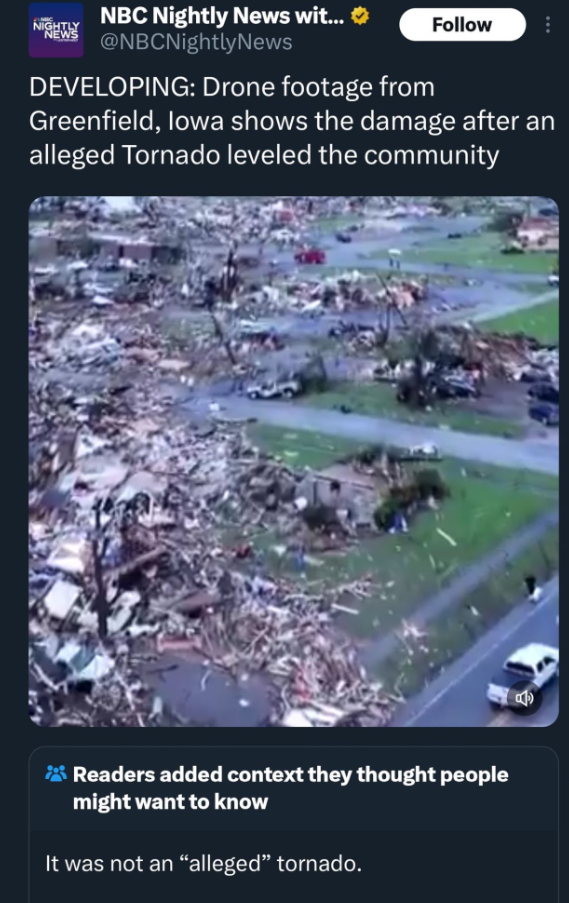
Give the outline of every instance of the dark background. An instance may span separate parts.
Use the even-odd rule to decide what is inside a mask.
[[[28,756],[34,748],[54,743],[58,745],[200,746],[209,744],[347,746],[434,744],[523,746],[538,742],[554,748],[563,763],[562,719],[535,735],[529,726],[495,733],[478,729],[314,731],[306,735],[286,731],[170,729],[155,731],[93,729],[84,734],[64,727],[52,735],[28,722],[26,707],[26,674],[25,533],[27,518],[18,487],[25,485],[27,432],[25,400],[26,360],[27,215],[30,201],[42,194],[506,194],[532,194],[552,197],[563,207],[567,181],[565,136],[567,16],[560,3],[517,3],[527,20],[527,33],[513,44],[465,43],[411,44],[401,36],[397,22],[409,3],[366,3],[372,18],[361,28],[349,22],[350,3],[326,3],[328,9],[346,19],[345,26],[245,28],[263,37],[291,35],[295,44],[292,52],[206,53],[103,52],[98,43],[102,32],[137,30],[129,26],[104,26],[99,23],[99,2],[85,1],[86,41],[82,60],[30,60],[27,51],[27,3],[18,0],[6,8],[3,30],[6,66],[3,85],[4,219],[7,240],[3,254],[4,518],[10,537],[4,546],[3,721],[8,767],[1,790],[15,843],[13,863],[19,863],[18,885],[25,883],[25,791]],[[486,108],[498,114],[554,114],[557,124],[555,133],[454,133],[434,139],[422,133],[366,133],[364,147],[467,147],[473,143],[501,151],[498,163],[490,173],[480,166],[436,167],[380,166],[304,167],[88,167],[80,172],[67,167],[31,167],[28,153],[47,142],[66,147],[148,142],[148,137],[122,133],[34,133],[27,123],[33,108],[52,113],[98,113],[109,107],[122,113],[161,105],[182,112],[222,112],[227,116],[246,108],[258,113],[308,113],[323,109],[359,116],[373,108],[379,113],[445,112],[459,117]],[[352,104],[336,101],[220,100],[149,98],[54,99],[29,97],[29,75],[187,75],[198,84],[201,76],[279,81],[288,72],[295,79],[368,79],[376,83],[384,73],[397,80],[433,80],[437,96],[425,100],[372,98]],[[436,893],[442,903],[452,894],[481,899],[484,885],[503,898],[528,897],[552,899],[554,890],[544,884],[532,886],[536,856],[543,881],[556,870],[547,859],[556,844],[531,837],[520,852],[518,836],[498,841],[490,833],[473,853],[466,837],[449,845],[426,833],[419,844],[437,866],[437,883],[404,855],[405,845],[384,835],[375,842],[387,861],[400,855],[400,889],[378,883],[374,893]],[[356,133],[319,135],[308,133],[250,133],[254,146],[304,146],[310,140],[346,147],[357,146]],[[151,143],[163,139],[166,146],[217,145],[219,137],[164,132]],[[80,888],[76,885],[57,899],[100,900],[94,876]],[[543,770],[529,769],[527,784],[540,787]],[[232,133],[233,143],[245,146],[248,133]],[[195,25],[186,32],[212,34],[214,30]],[[547,13],[552,17],[551,35],[544,32]],[[527,828],[532,828],[533,811],[527,811]],[[455,872],[463,877],[459,885],[453,884]],[[336,845],[348,849],[349,837]]]
[[[435,900],[439,903],[526,900],[557,900],[557,856],[556,835],[550,832],[495,833],[411,832],[404,835],[386,832],[318,834],[264,833],[235,834],[222,831],[205,837],[198,832],[176,833],[162,831],[156,834],[123,835],[118,846],[116,834],[41,834],[35,839],[32,855],[32,900],[56,898],[59,903],[100,903],[103,894],[110,903],[127,899],[142,903],[166,898],[181,901],[237,898],[304,901],[331,898],[415,901]],[[174,873],[143,874],[45,874],[45,857],[63,854],[68,858],[88,855],[94,858],[172,858]],[[195,858],[209,852],[214,856],[242,856],[247,859],[258,853],[271,853],[271,862],[261,866],[261,875],[245,873],[226,878],[221,874],[190,873],[179,858],[184,852]],[[276,856],[293,857],[332,858],[340,855],[355,859],[362,872],[317,874],[278,873]]]
[[[19,152],[25,161],[30,149],[54,142],[63,147],[108,147],[110,143],[157,147],[223,147],[229,141],[236,145],[303,147],[310,141],[342,147],[429,147],[470,148],[471,143],[502,151],[492,171],[479,166],[289,166],[175,167],[158,166],[98,166],[75,172],[70,166],[26,167],[26,201],[40,194],[125,194],[185,194],[537,194],[558,199],[563,174],[560,138],[562,126],[565,36],[563,19],[550,2],[516,4],[527,20],[526,33],[515,43],[418,43],[406,41],[399,29],[399,18],[413,3],[367,3],[371,19],[362,27],[350,22],[351,0],[335,0],[320,4],[346,23],[342,26],[227,26],[223,31],[208,26],[190,25],[184,33],[233,36],[240,31],[267,38],[290,36],[294,42],[292,51],[206,52],[201,53],[103,50],[99,41],[104,33],[160,32],[183,33],[172,26],[100,24],[100,6],[137,6],[136,1],[116,4],[85,0],[85,50],[83,59],[28,59],[26,22],[23,28],[19,78],[12,87],[26,99],[18,113]],[[161,133],[33,132],[27,124],[32,110],[68,115],[102,113],[107,107],[124,114],[137,107],[142,111],[161,107],[181,113],[230,115],[248,109],[255,114],[312,113],[325,109],[358,118],[372,109],[385,114],[446,113],[457,117],[484,109],[500,114],[539,115],[555,115],[558,129],[553,133],[516,132],[455,132],[437,137],[411,132],[268,132],[169,132],[163,127]],[[200,98],[200,79],[211,75],[223,80],[270,80],[278,84],[286,73],[294,80],[368,80],[376,84],[384,74],[397,81],[432,81],[436,85],[434,98],[368,98],[351,104],[338,98]],[[29,76],[100,76],[103,83],[108,76],[185,75],[197,84],[195,98],[147,98],[141,93],[133,98],[29,98]],[[250,9],[310,9],[314,2],[231,4],[224,0],[214,5],[220,10],[248,4]],[[546,35],[545,16],[551,16],[551,33]],[[168,3],[140,3],[148,8]],[[194,3],[197,9],[211,4]]]
[[[504,747],[471,749],[432,747],[361,748],[345,746],[314,747],[310,745],[267,749],[246,746],[156,747],[40,747],[30,759],[31,831],[150,831],[155,830],[316,831],[445,830],[498,831],[557,830],[558,760],[549,748],[537,747],[510,749]],[[303,783],[287,782],[159,782],[159,771],[195,767],[211,770],[221,764],[226,775],[230,770],[320,768],[353,770],[351,781],[344,787],[327,781],[311,782],[307,772]],[[431,782],[405,786],[400,783],[359,782],[355,769],[367,766],[377,771],[435,767],[435,771],[506,770],[508,781],[483,784],[454,781],[443,786]],[[73,810],[73,797],[104,796],[114,792],[115,796],[174,797],[179,794],[210,798],[212,805],[207,810],[139,811],[133,801],[131,810],[105,812]],[[73,781],[73,766],[112,771],[122,765],[126,769],[155,771],[155,782]],[[269,797],[266,810],[216,811],[212,803],[215,793],[231,797]],[[47,765],[65,765],[69,779],[60,785],[45,781]],[[210,731],[210,742],[216,742],[218,731]],[[379,735],[373,730],[376,745]]]
[[[556,757],[548,748],[400,748],[300,747],[265,749],[245,747],[75,748],[42,747],[34,752],[30,764],[31,831],[30,836],[31,894],[33,903],[47,894],[61,901],[99,901],[101,891],[121,900],[129,891],[137,901],[154,900],[157,893],[226,894],[224,874],[190,872],[180,855],[248,858],[269,853],[272,861],[261,864],[260,874],[243,873],[231,877],[242,894],[302,892],[303,897],[334,891],[338,893],[433,897],[440,901],[494,899],[557,899],[558,850],[557,819],[558,778]],[[508,771],[508,782],[479,785],[471,783],[419,783],[411,787],[396,783],[360,783],[354,773],[349,785],[310,782],[306,769],[313,766],[354,770],[366,764],[377,771],[432,766],[438,775],[443,769],[501,769]],[[193,767],[210,770],[222,764],[224,770],[298,768],[306,770],[304,783],[159,782],[159,771]],[[73,810],[73,796],[92,798],[93,793],[153,797],[197,796],[211,799],[209,810],[136,810],[116,810],[106,813]],[[339,857],[355,859],[358,871],[321,874],[278,872],[277,857],[329,859]],[[155,782],[74,782],[73,766],[110,771],[119,767],[155,771]],[[269,796],[267,810],[226,811],[213,809],[215,793],[225,797]],[[84,874],[66,871],[64,860],[87,857],[105,859],[105,872]],[[110,871],[110,859],[144,858],[143,872]],[[44,780],[48,763],[66,764],[68,780],[55,785]],[[147,871],[149,859],[171,858],[174,871],[157,874]],[[47,856],[59,858],[58,872],[46,871]]]

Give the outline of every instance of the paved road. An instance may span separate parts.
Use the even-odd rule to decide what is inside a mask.
[[[517,311],[537,306],[559,298],[559,288],[552,288],[537,296],[528,295],[524,296],[520,294],[517,300],[503,302],[498,298],[494,298],[489,302],[479,305],[473,313],[461,311],[454,311],[444,314],[439,317],[440,322],[450,322],[467,319],[473,322],[482,322],[504,316]]]
[[[223,417],[239,419],[253,418],[267,424],[292,429],[306,429],[334,436],[340,436],[364,443],[377,443],[382,442],[402,446],[432,443],[436,444],[443,454],[461,459],[555,474],[559,473],[559,449],[557,445],[537,440],[520,441],[491,436],[472,434],[355,414],[345,414],[286,402],[252,401],[244,397],[234,396],[222,404],[220,413]],[[183,406],[190,412],[207,413],[209,406],[206,398],[198,398],[185,402]]]
[[[546,281],[546,274],[522,272],[505,269],[492,269],[475,265],[470,266],[441,262],[419,261],[407,258],[404,252],[401,259],[401,271],[410,274],[452,277],[459,279],[473,279],[480,281],[516,285],[538,284]],[[357,241],[349,245],[326,246],[326,266],[340,269],[365,271],[370,270],[388,271],[390,267],[387,250],[384,257],[370,255],[377,250],[377,240]],[[282,272],[291,272],[298,268],[291,250],[271,254]],[[393,236],[391,242],[396,247],[402,244]],[[314,264],[314,275],[318,274],[319,266]],[[451,241],[448,248],[452,250]]]
[[[413,612],[412,619],[414,626],[420,630],[427,628],[428,624],[449,610],[459,605],[464,597],[490,577],[493,572],[503,569],[506,562],[519,556],[528,546],[537,544],[547,529],[559,524],[559,510],[555,509],[544,514],[528,525],[515,533],[499,546],[483,557],[469,566],[462,568],[458,576],[447,585],[427,599]],[[363,649],[362,660],[369,669],[374,669],[385,659],[400,647],[401,641],[400,637],[401,625],[390,632],[374,639]]]
[[[488,704],[485,696],[488,679],[498,670],[512,651],[530,642],[540,642],[559,647],[559,590],[558,577],[545,586],[543,600],[537,605],[527,602],[522,603],[479,640],[463,657],[455,662],[424,691],[404,706],[391,726],[418,727],[454,727],[458,726],[493,727],[545,726],[555,721],[559,708],[559,693],[557,680],[544,690],[543,704],[535,716],[521,717],[510,711],[497,711]]]

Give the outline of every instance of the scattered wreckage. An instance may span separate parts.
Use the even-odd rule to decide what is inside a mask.
[[[179,722],[169,703],[144,677],[147,668],[182,667],[188,656],[199,664],[204,689],[213,674],[223,674],[242,685],[247,675],[263,674],[270,686],[270,714],[264,723],[292,725],[383,724],[389,720],[395,702],[365,674],[354,647],[336,630],[334,605],[344,588],[322,597],[296,590],[285,581],[265,577],[252,545],[232,545],[227,536],[232,530],[242,537],[255,525],[280,524],[294,536],[307,526],[295,501],[302,476],[260,454],[245,440],[240,427],[209,426],[207,430],[172,421],[155,399],[145,405],[139,397],[136,417],[124,395],[106,390],[80,396],[59,386],[32,386],[30,413],[30,718],[41,725],[149,726],[166,723],[193,723],[191,715]]]

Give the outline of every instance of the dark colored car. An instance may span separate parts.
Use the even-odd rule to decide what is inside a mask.
[[[547,373],[542,369],[529,366],[523,370],[520,376],[520,382],[531,383],[547,382],[549,378]]]
[[[557,206],[546,206],[548,207],[543,207],[538,210],[539,215],[546,217],[551,217],[549,216],[555,217],[559,215],[559,211]]]
[[[547,426],[559,426],[559,406],[542,402],[531,405],[528,412],[531,419],[538,421]]]
[[[559,389],[560,388],[551,383],[541,382],[531,386],[528,392],[529,397],[534,399],[537,401],[541,401],[557,405],[559,405]]]
[[[349,243],[352,241],[352,237],[349,233],[345,232],[340,232],[336,233],[336,240],[342,243]]]
[[[479,392],[476,386],[466,380],[451,377],[447,377],[439,380],[436,386],[436,393],[440,399],[465,398],[471,398],[478,397]]]

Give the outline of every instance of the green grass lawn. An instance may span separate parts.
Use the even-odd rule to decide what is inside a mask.
[[[363,448],[362,443],[342,437],[335,437],[309,430],[296,430],[258,423],[248,425],[248,436],[262,451],[289,464],[294,468],[310,467],[317,470],[354,455]],[[554,475],[522,469],[505,468],[499,466],[475,462],[467,462],[460,465],[472,476],[485,481],[502,484],[512,490],[526,490],[530,489],[542,492],[557,493],[559,489],[559,478]],[[459,462],[454,461],[455,466],[459,466]]]
[[[405,261],[441,264],[446,263],[460,267],[476,267],[492,270],[498,270],[516,273],[550,273],[558,261],[558,253],[532,252],[520,254],[502,254],[501,249],[509,240],[505,237],[495,232],[483,232],[480,234],[467,236],[459,239],[439,239],[431,245],[407,248],[402,253],[402,265],[405,266]],[[387,252],[382,248],[371,254],[373,258],[386,258]]]
[[[527,573],[534,573],[540,582],[544,582],[555,574],[559,567],[559,536],[557,528],[550,528],[539,543],[511,561],[508,567],[495,573],[462,599],[459,607],[439,617],[429,624],[424,636],[417,640],[407,640],[397,651],[378,666],[377,673],[388,689],[398,691],[407,697],[419,691],[465,651],[517,604],[523,596],[523,580]]]
[[[255,545],[265,551],[268,571],[297,581],[312,591],[318,592],[367,577],[374,583],[370,598],[358,599],[350,595],[345,601],[348,606],[357,610],[357,615],[341,615],[340,624],[354,637],[364,639],[388,632],[430,595],[449,582],[461,568],[493,550],[513,533],[553,507],[556,484],[555,478],[492,466],[464,463],[449,458],[437,465],[451,490],[451,497],[444,502],[438,511],[423,512],[412,521],[408,535],[371,535],[354,543],[343,552],[310,555],[305,577],[294,571],[291,557],[278,555],[278,546],[287,543],[277,533],[257,531],[253,538]],[[254,425],[250,435],[265,451],[282,455],[285,451],[296,453],[296,457],[283,456],[293,466],[325,467],[360,447],[355,443],[321,436],[315,432],[291,431]],[[453,539],[455,546],[438,532],[437,527]]]
[[[482,321],[480,325],[483,330],[504,333],[516,333],[523,332],[544,343],[557,343],[559,339],[559,300],[554,300],[516,311],[494,319]]]
[[[291,430],[264,424],[251,424],[248,429],[249,438],[263,451],[274,457],[280,458],[292,468],[299,469],[307,467],[317,470],[327,467],[344,457],[355,453],[362,446],[352,440],[334,437],[308,430]]]
[[[443,425],[455,430],[463,432],[484,434],[515,438],[524,435],[524,427],[520,424],[489,415],[477,413],[468,407],[468,401],[462,403],[462,409],[451,402],[429,411],[417,411],[397,402],[394,387],[386,383],[359,384],[347,383],[337,383],[334,387],[324,392],[303,397],[302,405],[333,409],[345,404],[355,413],[378,417],[385,417],[423,425],[437,427]]]

